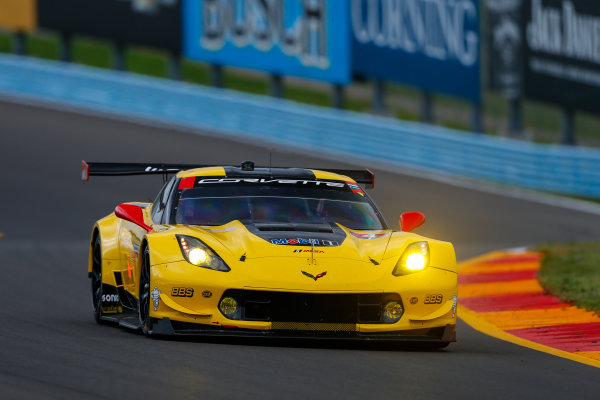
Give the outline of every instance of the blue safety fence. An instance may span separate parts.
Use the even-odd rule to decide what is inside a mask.
[[[212,131],[234,138],[253,139],[341,156],[347,159],[380,162],[398,166],[399,171],[405,166],[547,191],[600,198],[600,151],[594,149],[536,144],[464,132],[353,112],[305,105],[289,101],[120,72],[10,55],[0,55],[0,94],[51,102],[86,109]]]

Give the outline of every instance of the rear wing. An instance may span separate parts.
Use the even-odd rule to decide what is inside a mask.
[[[143,163],[121,163],[99,162],[87,162],[82,159],[81,166],[81,179],[84,181],[89,181],[90,176],[117,176],[140,175],[149,175],[153,174],[160,175],[173,174],[182,170],[186,170],[198,168],[213,167],[216,165],[190,164]],[[368,188],[374,188],[375,175],[369,169],[361,170],[331,169],[327,168],[310,168],[347,176],[353,179],[358,183],[366,184]],[[286,168],[284,167],[255,167],[258,168]]]

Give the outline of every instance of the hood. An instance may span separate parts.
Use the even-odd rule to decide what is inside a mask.
[[[389,275],[390,271],[383,263],[384,255],[391,236],[391,230],[371,231],[354,231],[337,224],[255,224],[246,226],[238,221],[233,221],[225,225],[217,227],[188,227],[193,235],[203,240],[217,252],[232,269],[231,274],[248,282],[248,287],[275,288],[291,290],[352,290],[356,288],[371,290],[369,283],[374,284]]]

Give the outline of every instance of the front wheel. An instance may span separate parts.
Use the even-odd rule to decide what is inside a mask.
[[[91,295],[93,315],[97,323],[102,323],[102,272],[102,259],[100,239],[99,235],[97,235],[92,246],[92,262],[91,285]]]
[[[145,247],[143,254],[142,263],[140,276],[139,295],[138,309],[139,321],[142,328],[142,331],[147,337],[152,329],[152,322],[149,314],[152,300],[151,296],[150,271],[150,256],[148,247]]]

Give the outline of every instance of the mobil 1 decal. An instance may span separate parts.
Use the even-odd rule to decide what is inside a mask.
[[[303,238],[278,238],[269,240],[271,243],[277,245],[282,245],[305,246],[319,246],[328,247],[339,246],[339,242],[335,241],[319,239]]]

